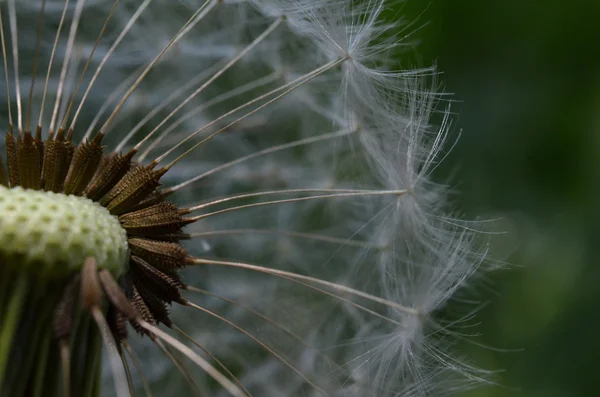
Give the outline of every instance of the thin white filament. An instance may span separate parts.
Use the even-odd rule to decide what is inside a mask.
[[[75,9],[74,14],[69,33],[63,66],[61,71],[55,104],[50,123],[49,130],[54,131],[58,115],[59,108],[63,91],[65,79],[67,74],[67,70],[70,62],[78,27],[85,2],[85,0],[78,0]]]
[[[61,124],[61,128],[65,128],[69,116],[75,101],[75,99],[86,72],[90,64],[94,54],[103,35],[107,27],[110,20],[114,14],[114,12],[119,3],[120,0],[115,0],[115,1],[105,21],[90,53],[82,71],[80,78],[74,91],[73,90],[72,98],[69,104],[69,106],[64,115],[63,120]]]
[[[188,233],[191,238],[199,237],[222,236],[229,236],[239,234],[248,234],[252,235],[256,234],[291,237],[303,239],[311,240],[339,245],[360,248],[367,248],[371,249],[375,248],[379,249],[383,249],[386,247],[375,247],[365,241],[360,241],[351,239],[341,238],[310,233],[302,233],[279,229],[237,229],[213,230],[206,232],[202,232]]]
[[[16,10],[14,0],[9,0],[9,16],[12,46],[15,80],[15,88],[17,104],[17,122],[19,134],[22,134],[22,105],[20,88],[19,69],[19,61],[18,38],[18,34],[16,14]]]
[[[144,66],[142,66],[134,71],[125,79],[118,85],[116,89],[112,90],[110,96],[105,100],[103,104],[98,111],[96,115],[90,124],[84,136],[83,140],[88,139],[104,113],[113,102],[126,90],[139,74],[143,70]]]
[[[180,96],[189,88],[187,83],[174,91],[166,98],[149,112],[143,119],[139,121],[123,139],[115,149],[115,152],[120,152],[133,136],[147,123],[169,104]],[[221,67],[221,63],[215,63],[212,67],[205,70],[194,78],[188,85],[194,86],[207,78],[215,72]]]
[[[200,112],[214,105],[237,96],[248,92],[252,90],[271,83],[275,81],[280,77],[280,73],[275,72],[251,82],[242,85],[223,94],[217,96],[194,109],[181,117],[174,123],[156,138],[140,157],[138,161],[142,162],[155,147],[172,131],[185,121]],[[162,124],[157,126],[151,134],[159,128]]]
[[[362,197],[369,196],[392,195],[401,195],[407,192],[406,190],[401,190],[397,191],[369,191],[342,193],[310,196],[288,199],[276,200],[236,206],[196,216],[191,219],[197,220],[206,218],[212,216],[233,211],[264,206],[313,200],[324,199],[348,197]],[[266,192],[246,195],[249,197],[267,194],[277,194],[283,192],[291,192],[289,191],[275,191],[273,192]],[[200,208],[213,204],[211,203],[199,205]],[[190,209],[191,211],[198,210],[197,206]],[[317,189],[316,191],[322,190],[327,191],[327,189]],[[220,201],[228,201],[227,198]],[[311,191],[310,189],[305,191]],[[302,192],[299,188],[298,190]],[[234,197],[239,198],[239,196]]]
[[[185,338],[187,340],[203,351],[206,354],[212,358],[227,374],[233,378],[236,383],[244,390],[249,397],[252,397],[251,393],[250,393],[233,373],[215,356],[202,346],[185,332],[180,328],[173,323],[172,328]]]
[[[99,65],[90,82],[76,111],[70,126],[70,130],[74,129],[77,120],[84,104],[99,74],[110,57],[127,33],[135,23],[141,14],[152,0],[145,0],[137,9],[112,45],[107,52]],[[88,136],[87,132],[85,136]]]
[[[287,366],[302,378],[320,393],[325,396],[330,396],[318,386],[299,370],[290,363],[274,350],[265,343],[255,336],[243,328],[216,313],[209,310],[193,303],[194,302],[186,301],[186,304],[191,307],[206,313],[224,322],[229,325],[238,330],[253,340]]]
[[[343,130],[308,138],[303,139],[271,147],[229,162],[223,164],[195,177],[189,179],[177,185],[163,190],[163,192],[168,193],[174,192],[183,188],[190,184],[209,176],[215,173],[244,162],[261,156],[296,147],[324,141],[327,140],[347,136],[358,131],[358,129],[343,129]]]
[[[342,292],[361,297],[368,300],[393,308],[405,313],[417,316],[421,316],[420,311],[414,308],[407,307],[399,304],[352,288],[324,280],[291,272],[284,271],[246,263],[240,262],[213,260],[207,259],[195,258],[190,261],[196,264],[202,264],[226,266],[250,270],[286,278],[287,277],[307,281],[311,283],[319,284],[333,289]]]
[[[204,359],[198,355],[190,348],[168,334],[156,327],[143,320],[138,320],[138,324],[178,350],[206,372],[226,390],[234,397],[246,397],[245,393],[236,385],[217,370],[209,363]]]
[[[43,92],[40,111],[38,122],[38,126],[42,126],[42,123],[45,103],[47,92],[52,66],[59,40],[61,31],[63,26],[67,10],[68,10],[69,0],[65,0],[64,6],[53,45],[47,69],[45,82]],[[49,129],[49,136],[54,132]]]
[[[91,313],[98,327],[108,351],[108,354],[117,396],[122,397],[129,396],[129,386],[128,386],[122,361],[118,352],[116,342],[102,313],[98,306],[91,307]]]
[[[345,61],[348,58],[341,59],[332,61],[302,76],[295,80],[256,98],[220,116],[200,129],[184,139],[164,154],[155,160],[157,163],[161,161],[174,150],[196,135],[223,119],[241,110],[267,98],[278,92],[285,90],[284,92],[235,120],[206,138],[189,149],[167,166],[169,168],[200,146],[207,142],[217,135],[228,129],[239,122],[281,99],[297,88]]]
[[[125,350],[129,355],[141,379],[143,387],[147,397],[151,397],[153,396],[147,380],[143,372],[140,364],[135,353],[129,344],[125,339],[121,344],[125,349]]]
[[[279,17],[263,32],[258,36],[247,46],[218,71],[208,80],[189,96],[168,115],[165,118],[161,123],[136,146],[136,149],[145,142],[165,123],[192,99],[198,95],[218,78],[247,54],[261,42],[279,26],[282,22],[284,18]]]
[[[161,340],[155,337],[154,341],[159,347],[167,357],[176,367],[183,375],[186,381],[192,390],[195,395],[199,397],[200,393],[197,386],[194,381],[188,369],[175,357],[161,341]]]
[[[163,49],[150,63],[139,77],[134,83],[121,100],[100,130],[106,132],[108,128],[129,97],[130,97],[157,62],[158,62],[167,51],[188,32],[187,27],[192,24],[196,23],[207,14],[209,10],[213,8],[217,3],[210,0],[206,0],[206,2],[196,11],[173,38],[169,42]]]
[[[0,35],[2,48],[4,68],[5,72],[5,81],[7,97],[7,101],[9,122],[9,126],[12,131],[13,125],[11,106],[11,100],[10,89],[8,64],[6,47],[4,33],[4,27],[2,13],[2,8],[0,5]]]

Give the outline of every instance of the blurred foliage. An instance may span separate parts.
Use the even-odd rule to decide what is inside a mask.
[[[478,288],[475,298],[490,302],[480,312],[477,342],[496,349],[487,349],[467,343],[462,347],[478,366],[504,370],[496,376],[498,385],[466,393],[469,397],[506,396],[572,397],[597,395],[597,372],[600,347],[596,339],[600,326],[600,317],[596,304],[600,298],[600,268],[597,264],[600,248],[600,211],[596,205],[600,198],[600,168],[597,161],[600,155],[600,2],[587,0],[559,1],[409,0],[400,11],[412,20],[417,17],[411,37],[419,42],[416,51],[423,65],[438,63],[445,91],[454,93],[455,132],[462,131],[460,140],[445,163],[443,174],[449,176],[460,193],[453,198],[470,217],[499,218],[496,227],[508,233],[493,237],[493,256],[508,263],[508,269],[487,276],[488,289]]]

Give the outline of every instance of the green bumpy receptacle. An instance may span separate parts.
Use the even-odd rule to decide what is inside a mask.
[[[19,187],[11,188],[0,186],[0,261],[3,265],[14,270],[29,272],[33,275],[49,277],[62,277],[80,270],[86,258],[94,256],[99,269],[107,269],[115,275],[121,274],[127,262],[129,254],[126,233],[115,216],[102,206],[84,197],[68,196],[63,194],[25,189]]]

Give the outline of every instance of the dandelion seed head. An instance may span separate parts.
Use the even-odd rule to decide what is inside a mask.
[[[154,251],[148,264],[133,259],[114,292],[87,259],[80,264],[88,296],[98,282],[105,288],[111,332],[106,334],[103,381],[120,378],[113,361],[129,347],[138,354],[141,368],[156,395],[197,393],[214,396],[251,395],[412,397],[450,394],[460,388],[458,379],[475,382],[479,374],[452,351],[452,332],[436,318],[480,269],[485,254],[467,223],[454,221],[446,187],[431,176],[451,145],[451,117],[443,96],[437,91],[435,68],[400,70],[390,54],[409,44],[410,23],[385,19],[383,14],[393,3],[385,0],[225,0],[162,2],[120,1],[96,47],[94,42],[114,3],[107,0],[86,1],[71,52],[67,36],[79,1],[67,5],[65,24],[55,51],[53,39],[66,2],[55,0],[46,2],[43,29],[51,33],[40,42],[40,69],[32,101],[34,110],[41,106],[49,57],[56,51],[47,86],[48,99],[41,117],[44,138],[55,100],[62,94],[58,124],[66,112],[71,96],[81,80],[70,122],[78,104],[85,103],[73,131],[74,145],[103,131],[108,155],[132,153],[134,169],[155,166],[160,175],[147,200],[166,200],[185,217],[177,231],[151,236],[161,248],[175,242],[186,256],[175,264],[182,274],[163,269]],[[41,9],[40,1],[29,0],[17,6],[21,88],[29,85],[38,32],[32,21]],[[115,213],[128,235],[128,247],[147,253],[130,223],[133,210],[100,198],[99,203]],[[161,348],[159,343],[168,344],[153,327],[160,325],[196,353],[196,357],[177,345]],[[10,96],[3,96],[2,104],[15,112],[13,70],[9,74]],[[125,316],[143,337],[122,337]],[[131,313],[120,294],[141,313],[145,323]],[[131,376],[135,390],[145,387],[139,376]],[[122,394],[125,383],[117,381],[116,394]],[[6,42],[12,46],[5,21]],[[441,115],[440,127],[431,120]]]

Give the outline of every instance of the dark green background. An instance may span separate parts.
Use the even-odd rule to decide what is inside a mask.
[[[597,262],[600,252],[599,168],[600,146],[600,1],[514,0],[493,1],[471,0],[412,0],[403,5],[402,12],[412,18],[418,17],[413,38],[420,42],[415,51],[421,64],[437,63],[445,90],[452,93],[458,102],[452,108],[457,114],[454,132],[462,131],[462,136],[438,177],[449,176],[460,193],[452,198],[470,217],[499,218],[494,227],[508,233],[493,237],[493,257],[509,263],[506,270],[486,276],[484,285],[472,293],[474,297],[488,303],[479,314],[481,336],[475,338],[476,342],[507,351],[497,351],[467,344],[463,347],[478,366],[503,371],[495,376],[500,387],[488,387],[467,393],[468,397],[499,396],[549,397],[568,396],[596,396],[600,377],[600,267]]]

